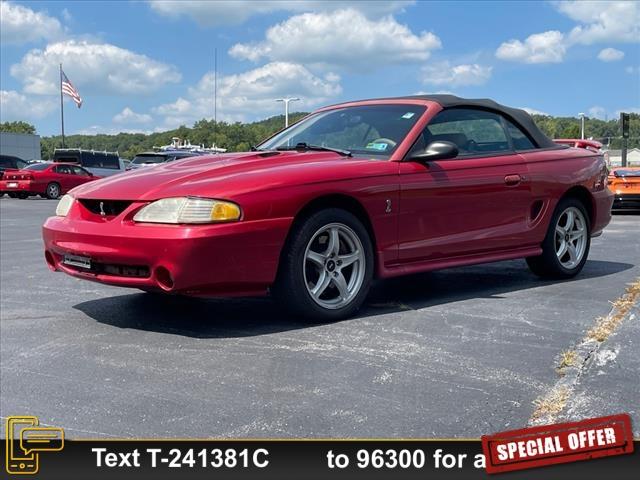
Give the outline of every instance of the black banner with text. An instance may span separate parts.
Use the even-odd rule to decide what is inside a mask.
[[[374,479],[477,478],[538,479],[542,473],[560,478],[567,475],[578,475],[582,480],[600,479],[615,472],[615,479],[636,478],[640,468],[640,449],[637,441],[634,453],[610,458],[601,458],[493,475],[487,475],[480,441],[414,440],[216,440],[209,441],[173,440],[97,440],[81,441],[65,440],[62,450],[38,450],[37,444],[17,445],[22,439],[11,442],[2,442],[7,471],[25,479],[25,473],[35,473],[35,478],[50,479],[88,478],[92,480],[109,479],[150,479],[159,480],[167,478],[194,479],[202,478],[247,479],[311,480],[344,479]]]

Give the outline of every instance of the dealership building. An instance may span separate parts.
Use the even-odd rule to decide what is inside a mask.
[[[40,135],[26,134],[6,132],[0,132],[0,154],[18,157],[24,160],[41,159]]]

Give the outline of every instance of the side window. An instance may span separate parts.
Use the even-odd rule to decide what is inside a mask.
[[[75,167],[74,165],[73,169],[73,173],[76,175],[83,176],[89,176],[88,172],[85,170],[79,167]]]
[[[505,124],[506,122],[508,132],[511,137],[513,144],[515,150],[528,150],[536,148],[536,147],[526,134],[517,126],[507,119],[505,119]]]
[[[423,139],[425,146],[434,141],[448,141],[457,145],[461,156],[510,151],[510,146],[499,115],[487,111],[471,109],[449,109],[441,112],[432,119],[423,132]]]
[[[60,165],[56,167],[56,172],[60,174],[70,174],[71,172],[69,166],[65,165]]]

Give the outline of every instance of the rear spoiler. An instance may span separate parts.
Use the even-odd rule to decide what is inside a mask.
[[[576,139],[553,139],[554,143],[571,146],[575,148],[581,148],[589,150],[598,154],[603,145],[602,143],[594,140]]]

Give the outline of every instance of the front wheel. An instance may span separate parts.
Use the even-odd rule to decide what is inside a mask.
[[[373,276],[374,263],[372,242],[366,229],[357,217],[344,210],[333,208],[316,212],[294,227],[284,251],[276,283],[273,290],[276,297],[284,305],[297,314],[320,321],[334,321],[351,316],[360,308],[368,293]]]
[[[538,276],[549,278],[570,278],[578,274],[582,269],[587,259],[590,247],[591,229],[588,215],[582,202],[574,198],[565,198],[560,201],[555,211],[545,238],[542,244],[543,253],[539,256],[526,258],[527,262],[531,270]]]

